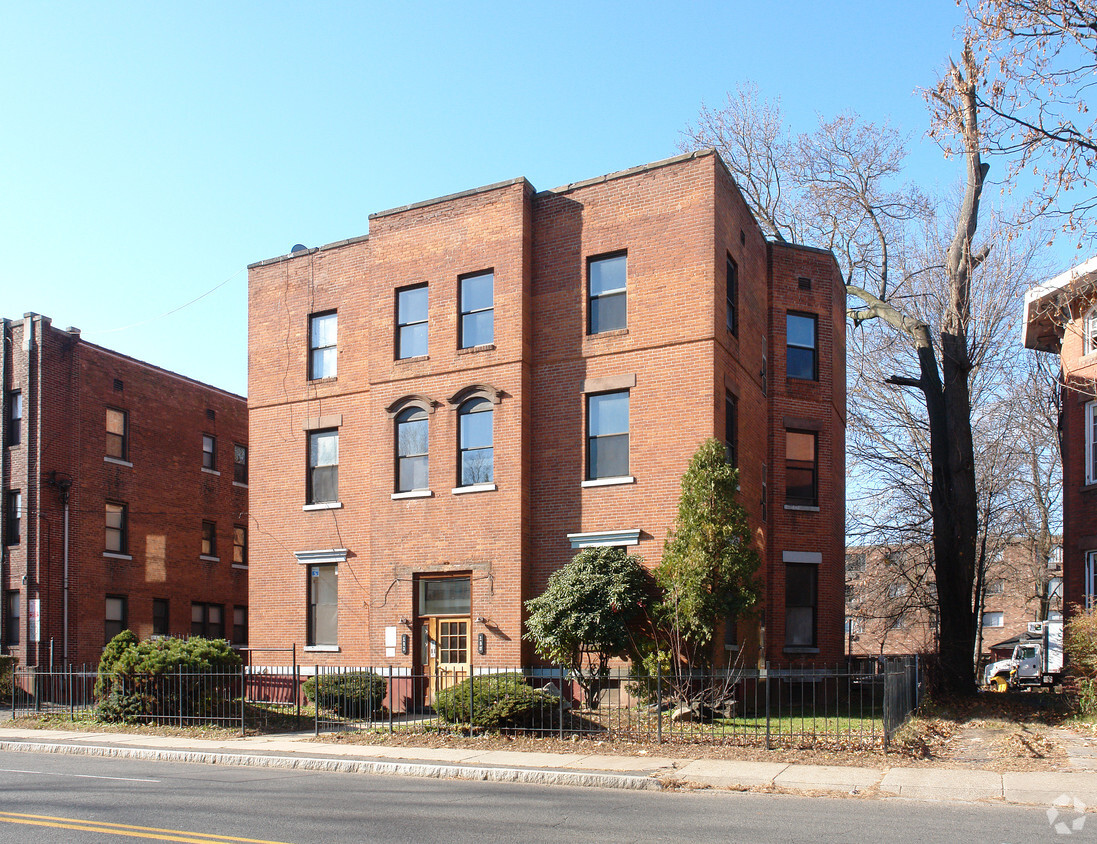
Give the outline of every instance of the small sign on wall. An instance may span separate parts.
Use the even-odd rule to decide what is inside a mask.
[[[397,626],[390,626],[385,628],[384,632],[385,644],[385,652],[387,658],[392,658],[396,656],[397,638]]]

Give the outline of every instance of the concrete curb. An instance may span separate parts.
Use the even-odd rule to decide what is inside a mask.
[[[639,790],[663,790],[663,784],[656,778],[649,776],[528,769],[338,759],[318,757],[292,757],[144,748],[129,748],[110,746],[0,741],[0,751],[66,754],[157,761],[184,762],[204,764],[383,775],[441,779],[448,779]]]

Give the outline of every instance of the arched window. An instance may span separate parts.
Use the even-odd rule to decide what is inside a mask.
[[[428,419],[426,411],[419,407],[409,407],[397,415],[395,428],[397,465],[396,469],[397,493],[428,489]]]
[[[486,398],[473,398],[460,405],[458,415],[459,485],[464,486],[489,483],[493,482],[493,403]]]

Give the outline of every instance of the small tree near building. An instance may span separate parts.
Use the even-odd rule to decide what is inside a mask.
[[[632,650],[630,627],[642,611],[646,597],[645,576],[639,557],[627,555],[623,549],[616,547],[600,547],[581,550],[572,561],[551,576],[544,594],[525,603],[530,614],[526,624],[528,637],[542,658],[569,668],[577,680],[590,707],[597,707],[597,687],[608,674],[608,666],[611,659],[624,656]]]
[[[676,524],[666,541],[662,560],[653,573],[662,596],[652,612],[658,659],[669,662],[670,682],[679,697],[686,697],[693,669],[712,670],[716,633],[721,624],[731,623],[756,604],[759,594],[756,576],[761,559],[751,543],[752,537],[744,508],[737,503],[738,471],[728,464],[724,444],[712,437],[700,445],[683,477]]]

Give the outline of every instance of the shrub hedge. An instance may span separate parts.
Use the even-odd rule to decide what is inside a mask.
[[[556,697],[530,687],[523,676],[517,673],[503,673],[472,677],[436,693],[433,707],[440,717],[451,723],[466,723],[489,730],[496,730],[508,727],[532,726],[533,717],[538,714],[537,725],[548,725],[560,706]],[[470,721],[470,688],[472,697],[472,717]]]
[[[376,673],[366,671],[320,675],[319,701],[317,701],[317,677],[311,677],[303,685],[303,692],[309,703],[318,703],[318,708],[332,710],[344,717],[353,718],[365,718],[381,714],[387,689],[387,681]]]

